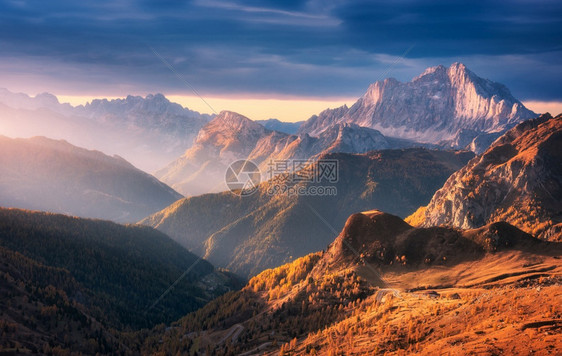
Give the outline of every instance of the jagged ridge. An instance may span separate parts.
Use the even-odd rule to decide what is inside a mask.
[[[506,221],[537,237],[554,241],[560,240],[562,234],[562,115],[552,118],[548,113],[536,119],[525,121],[509,131],[491,145],[486,152],[470,161],[467,166],[451,176],[442,188],[436,192],[427,208],[422,208],[411,221],[424,226],[447,225],[463,228],[473,228],[497,221]]]
[[[411,139],[421,142],[438,143],[463,149],[482,133],[491,133],[504,131],[520,121],[536,116],[533,112],[525,108],[510,92],[504,85],[481,78],[469,70],[461,63],[454,63],[448,68],[441,66],[431,67],[410,82],[403,83],[391,78],[371,84],[365,95],[349,108],[345,106],[332,110],[326,110],[317,116],[313,116],[302,125],[299,132],[317,136],[327,128],[337,122],[351,122],[361,126],[377,129],[386,136]],[[463,142],[459,142],[458,134],[464,135]],[[484,143],[477,143],[475,148],[480,149]],[[471,137],[466,137],[468,132],[472,132]]]

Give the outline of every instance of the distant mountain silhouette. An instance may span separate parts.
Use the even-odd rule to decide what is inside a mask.
[[[152,176],[137,169],[120,157],[110,157],[100,152],[88,150],[74,146],[64,141],[56,141],[41,136],[28,139],[12,139],[0,136],[0,206],[49,211],[86,217],[108,219],[120,222],[134,222],[169,205],[182,197],[181,195]]]

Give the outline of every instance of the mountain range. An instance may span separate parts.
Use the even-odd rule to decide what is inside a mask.
[[[254,156],[264,160],[266,154],[277,154],[290,143],[295,151],[281,159],[289,159],[292,153],[299,158],[309,158],[330,147],[320,135],[342,124],[354,124],[362,128],[375,130],[386,137],[390,148],[411,147],[413,143],[418,146],[469,149],[480,154],[502,133],[522,121],[537,116],[516,100],[505,86],[479,77],[460,63],[454,63],[448,68],[441,66],[431,67],[410,82],[403,83],[391,78],[373,83],[354,105],[325,110],[303,122],[284,123],[274,119],[258,121],[266,130],[256,130],[250,125],[241,126],[255,131],[236,133],[245,138],[259,134],[248,141],[241,143],[237,137],[224,134],[224,151],[216,157],[216,152],[209,158],[220,161],[230,158],[245,159],[242,154],[252,152],[259,140],[261,145]],[[45,93],[32,97],[2,89],[0,93],[0,121],[3,135],[15,137],[45,136],[57,139],[64,139],[79,146],[119,155],[148,172],[159,171],[159,176],[170,176],[169,184],[184,186],[192,181],[194,188],[178,189],[184,194],[188,195],[220,191],[213,186],[219,184],[218,179],[211,179],[213,187],[205,185],[192,176],[202,169],[201,156],[187,151],[195,143],[205,146],[204,137],[213,137],[212,128],[218,129],[225,119],[225,115],[214,124],[203,128],[214,116],[198,113],[171,102],[162,95],[128,96],[123,99],[97,99],[85,105],[74,106],[59,103],[55,96]],[[370,146],[373,131],[352,138],[359,147],[373,149],[383,148]],[[216,164],[209,163],[209,173],[224,175],[224,161]],[[309,141],[306,135],[319,139],[325,145],[308,152]],[[229,120],[241,115],[229,113]],[[178,173],[181,177],[171,178]],[[279,133],[271,136],[272,131]]]
[[[289,134],[296,134],[301,126],[305,121],[291,122],[287,122],[281,121],[277,119],[268,119],[266,120],[256,120],[256,122],[260,124],[266,128],[270,130],[277,131]]]
[[[362,97],[350,107],[344,106],[334,109],[328,109],[299,124],[297,135],[268,129],[286,131],[278,121],[262,121],[268,128],[239,114],[225,111],[221,113],[200,130],[193,147],[163,169],[156,172],[156,176],[186,196],[226,190],[224,175],[228,165],[237,160],[250,159],[264,170],[268,162],[279,160],[312,160],[320,154],[334,152],[363,153],[372,150],[393,148],[418,147],[465,149],[480,153],[507,130],[522,121],[537,116],[514,97],[504,85],[479,77],[460,63],[454,63],[448,68],[441,66],[431,67],[410,82],[402,83],[392,78],[373,83]]]
[[[228,110],[214,116],[203,115],[169,102],[163,95],[94,101],[82,107],[59,103],[57,98],[46,93],[32,97],[0,90],[0,126],[4,135],[27,137],[39,134],[54,137],[8,138],[0,135],[0,204],[127,222],[142,220],[135,225],[43,212],[0,207],[0,353],[75,354],[298,355],[433,354],[557,354],[561,337],[562,229],[562,116],[536,115],[524,107],[503,85],[478,77],[458,62],[449,67],[433,66],[407,84],[390,79],[374,83],[354,105],[326,110],[303,123],[288,124],[272,120],[256,122]],[[257,163],[262,180],[252,194],[227,190],[224,177],[231,162],[247,159]],[[270,176],[274,162],[300,162],[296,170]],[[129,159],[146,170],[164,167],[155,174],[169,185],[127,163]],[[251,278],[246,285],[235,275]],[[93,148],[120,155],[109,156]]]
[[[336,123],[352,123],[377,130],[386,136],[408,139],[424,143],[435,143],[454,148],[472,148],[479,154],[492,140],[485,137],[491,134],[500,134],[523,120],[536,117],[536,114],[524,107],[522,103],[513,97],[508,88],[501,84],[479,77],[460,63],[454,63],[448,68],[442,66],[430,67],[410,82],[403,83],[391,78],[371,84],[364,95],[350,107],[345,106],[335,109],[327,110],[309,119],[300,126],[299,133],[307,133],[312,136],[318,136],[328,127]]]
[[[320,250],[331,241],[333,230],[341,228],[347,217],[355,212],[373,208],[382,209],[403,216],[409,215],[426,202],[451,174],[462,167],[473,157],[473,153],[410,148],[411,149],[374,151],[364,154],[331,153],[320,155],[316,167],[324,161],[339,161],[337,181],[332,183],[324,181],[288,183],[291,188],[309,191],[314,187],[335,188],[334,194],[314,195],[300,195],[271,190],[278,185],[275,180],[265,182],[259,185],[257,192],[248,197],[226,192],[190,197],[179,201],[140,222],[156,228],[167,234],[194,253],[204,257],[217,266],[226,268],[241,275],[255,275],[264,269],[274,267],[310,252]],[[266,130],[248,120],[243,120],[244,124],[253,125],[258,130]],[[280,135],[272,131],[270,135]]]
[[[463,168],[451,176],[441,189],[437,191],[427,207],[422,207],[408,220],[414,224],[424,226],[447,225],[462,228],[472,228],[498,221],[506,221],[539,238],[554,241],[561,241],[562,234],[562,115],[553,117],[547,113],[538,118],[526,121],[518,125],[493,143],[483,154],[476,157]]]
[[[155,173],[156,177],[186,196],[193,196],[207,193],[224,191],[228,189],[225,182],[225,173],[229,165],[238,160],[250,160],[259,166],[264,180],[273,177],[267,174],[269,166],[272,162],[284,160],[313,160],[324,154],[335,152],[352,153],[364,153],[374,150],[417,146],[416,143],[406,140],[386,138],[376,130],[347,123],[335,124],[325,130],[317,137],[312,137],[307,134],[291,135],[277,131],[272,131],[242,115],[233,112],[223,111],[200,130],[193,146],[179,158],[163,169]]]
[[[26,139],[13,139],[0,136],[0,206],[57,212],[84,217],[107,219],[123,222],[135,222],[166,207],[182,197],[181,195],[152,176],[136,168],[119,156],[110,157],[98,151],[92,151],[74,146],[65,141],[54,140],[43,137],[37,137]]]
[[[16,94],[4,89],[0,89],[0,121],[2,129],[0,134],[12,137],[46,136],[55,139],[63,139],[79,146],[119,155],[148,172],[153,172],[179,156],[191,146],[200,128],[210,120],[212,116],[192,111],[168,100],[162,94],[148,95],[144,98],[130,95],[123,99],[96,99],[85,105],[72,106],[68,104],[61,104],[54,95],[46,93],[31,97],[25,94]]]

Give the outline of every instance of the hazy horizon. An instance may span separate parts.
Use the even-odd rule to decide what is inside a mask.
[[[350,106],[360,97],[340,98],[336,97],[324,98],[317,97],[309,98],[301,98],[288,96],[274,97],[203,97],[204,100],[196,96],[167,94],[161,93],[171,102],[179,104],[185,108],[204,114],[214,115],[224,111],[232,111],[243,115],[253,120],[261,120],[276,119],[283,122],[297,122],[306,120],[324,110],[336,108],[345,105]],[[69,104],[73,106],[84,105],[98,99],[105,99],[109,100],[124,99],[130,95],[143,97],[156,94],[160,92],[131,93],[120,96],[111,96],[97,95],[87,96],[57,95],[57,93],[46,91],[50,94],[55,95],[61,104]],[[555,115],[562,113],[562,101],[525,101],[520,101],[529,109],[539,114],[548,113]],[[31,92],[14,91],[9,88],[4,88],[14,93],[23,93],[32,98],[46,92],[29,93]],[[215,109],[216,113],[211,110]]]

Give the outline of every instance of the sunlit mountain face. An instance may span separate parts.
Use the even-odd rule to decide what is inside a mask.
[[[558,355],[562,338],[562,278],[562,96],[561,73],[562,3],[555,1],[425,2],[335,1],[304,0],[145,1],[47,2],[0,0],[0,354],[241,355],[434,355],[439,354]]]

